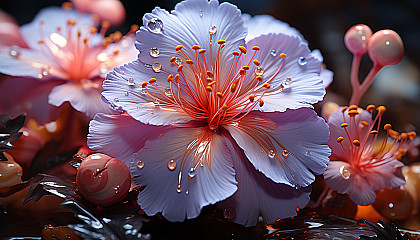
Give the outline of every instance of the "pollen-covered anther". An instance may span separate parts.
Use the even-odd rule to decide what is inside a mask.
[[[358,147],[360,146],[360,141],[356,139],[355,140],[354,139],[352,143],[354,143],[352,144]]]
[[[247,70],[245,71],[249,70],[249,66],[243,66],[242,69]]]
[[[213,78],[214,76],[214,75],[211,71],[207,71],[206,73],[208,77]]]
[[[248,53],[247,52],[247,50],[244,46],[240,46],[238,47],[240,51],[244,54]]]
[[[177,71],[180,72],[182,71],[183,65],[179,65],[177,68]]]
[[[76,21],[74,20],[67,20],[67,24],[71,26],[72,26],[76,25]]]
[[[397,159],[401,161],[404,156],[406,155],[406,151],[403,149],[399,149],[397,154],[396,157]]]
[[[39,23],[41,25],[42,25],[46,22],[44,20],[40,20]]]
[[[196,45],[193,45],[192,48],[194,50],[196,50],[200,49],[200,46]]]
[[[212,92],[212,90],[213,90],[211,86],[207,86],[206,89],[208,92]]]
[[[106,21],[102,21],[101,23],[101,27],[104,28],[108,29],[108,27],[109,29],[111,25],[110,22]]]
[[[217,97],[222,98],[223,96],[224,95],[220,92],[218,92],[216,93]]]
[[[174,76],[172,74],[168,76],[167,81],[169,82],[173,81]]]
[[[255,60],[257,59],[253,60],[253,63],[257,66],[261,65],[260,64],[259,60]]]
[[[343,123],[342,122],[341,127],[344,128],[348,127],[348,124],[347,123]]]
[[[260,76],[256,76],[256,79],[260,82],[264,79]]]
[[[177,75],[176,74],[174,78],[176,82],[179,81],[179,74],[178,74]]]
[[[280,57],[285,59],[287,55],[284,53],[282,53],[279,55]]]
[[[246,70],[242,68],[241,70],[240,68],[239,74],[241,75],[245,75],[246,74]]]
[[[376,110],[377,110],[379,115],[382,116],[386,110],[386,107],[384,106],[378,106]]]
[[[344,138],[340,136],[340,137],[337,138],[337,142],[340,143],[344,140]]]
[[[208,83],[208,86],[210,86],[216,83],[216,81],[211,81],[213,82]]]
[[[408,138],[408,134],[404,132],[400,134],[400,135],[403,140]]]
[[[252,49],[256,51],[259,51],[261,49],[257,46],[253,46],[253,48]]]
[[[143,82],[142,84],[142,88],[145,88],[148,84],[148,82]]]
[[[169,61],[172,63],[174,63],[174,62],[176,59],[176,57],[171,57]]]
[[[369,133],[372,134],[378,134],[378,131],[377,130],[373,130]]]
[[[264,83],[262,86],[268,89],[269,89],[271,85],[268,83]]]
[[[249,95],[249,98],[250,102],[254,102],[255,95],[254,94],[250,94],[252,95]]]
[[[113,53],[115,55],[117,55],[119,52],[119,50],[114,50]]]
[[[384,130],[388,130],[387,131],[391,129],[392,129],[392,125],[390,124],[385,124],[384,126]]]
[[[408,137],[410,140],[414,140],[416,137],[416,133],[414,132],[408,132]]]
[[[365,128],[366,126],[367,128],[368,124],[367,122],[362,120],[361,123]]]
[[[194,64],[194,61],[189,59],[185,61],[187,62],[185,63],[192,65]]]
[[[40,40],[39,39],[38,44],[42,44],[45,43],[44,40]]]
[[[96,34],[98,31],[98,29],[94,27],[91,27],[90,30],[91,35],[92,34]]]
[[[400,135],[397,131],[390,129],[389,131],[388,129],[389,136],[390,136],[395,139],[397,139]]]
[[[263,99],[260,98],[259,102],[259,106],[261,107],[265,104],[264,103]]]
[[[175,47],[175,50],[178,51],[182,49],[184,47],[181,45],[179,45]]]
[[[347,106],[344,107],[343,108],[342,110],[341,110],[343,114],[348,108]]]
[[[130,30],[131,32],[135,32],[139,30],[139,26],[137,24],[133,24],[132,26],[131,24]]]
[[[218,44],[223,44],[227,42],[224,40],[218,40]]]
[[[226,111],[228,107],[225,103],[222,107],[222,109]]]
[[[149,81],[150,84],[152,84],[156,82],[157,80],[155,78],[151,78]]]
[[[83,39],[84,44],[87,44],[88,40],[86,37],[84,38]]]
[[[354,117],[354,116],[359,114],[360,113],[356,110],[353,109],[348,111],[348,115]]]
[[[348,108],[349,111],[353,110],[357,110],[358,108],[358,106],[356,105],[350,105]]]
[[[231,90],[230,88],[231,92],[235,92],[237,85],[237,83],[233,83],[231,86]]]
[[[233,52],[231,53],[235,56],[239,56],[239,52]]]
[[[368,105],[366,108],[367,111],[371,113],[375,110],[376,106],[374,105]]]
[[[201,49],[198,51],[200,54],[204,54],[206,51],[206,49]]]

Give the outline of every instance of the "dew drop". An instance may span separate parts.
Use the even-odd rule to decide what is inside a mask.
[[[172,171],[176,169],[176,161],[172,159],[168,161],[167,165],[168,169]]]
[[[298,184],[296,184],[295,187],[296,190],[298,190],[302,187]]]
[[[188,173],[188,177],[191,178],[195,177],[196,173],[196,170],[193,168],[191,168]]]
[[[50,72],[50,67],[48,66],[44,66],[46,67],[42,67],[41,70],[40,74],[38,74],[38,77],[41,78],[46,77]]]
[[[156,58],[159,56],[160,52],[159,48],[157,47],[152,47],[149,52],[150,56]]]
[[[119,102],[119,98],[114,98],[114,102]]]
[[[127,92],[126,90],[124,93],[125,96],[128,96],[129,94],[128,90]]]
[[[118,185],[114,188],[115,194],[118,194],[119,192],[120,186]]]
[[[271,50],[270,55],[271,53],[271,56],[275,57],[277,54],[276,50],[272,49],[274,50]]]
[[[307,61],[305,57],[300,57],[298,60],[298,64],[302,66],[306,65],[307,63]]]
[[[179,194],[180,193],[182,192],[182,188],[180,184],[178,184],[176,190]]]
[[[162,66],[160,62],[156,61],[152,64],[152,68],[154,72],[159,73],[161,70]]]
[[[287,157],[290,153],[288,150],[284,149],[282,152],[282,156]]]
[[[292,79],[289,77],[284,80],[283,81],[281,85],[283,90],[288,89],[292,88],[291,87],[291,85]]]
[[[202,161],[200,164],[201,167],[204,167],[204,163]]]
[[[137,167],[140,169],[144,168],[145,163],[143,161],[139,160],[137,163]]]
[[[230,220],[235,218],[236,216],[236,212],[235,208],[231,207],[228,207],[223,210],[223,214],[225,218]]]
[[[261,76],[264,72],[264,68],[260,66],[257,66],[254,71],[257,76]]]
[[[21,48],[19,46],[15,45],[11,46],[13,47],[10,47],[9,51],[9,55],[12,57],[17,59],[17,57],[18,59],[21,53]]]
[[[160,19],[156,18],[152,18],[147,24],[147,27],[150,32],[155,33],[162,33],[163,29],[163,23]]]
[[[199,16],[202,17],[203,15],[203,13],[202,9],[199,9]]]
[[[180,65],[183,63],[181,58],[177,57],[175,57],[174,62],[175,64]]]
[[[268,157],[273,158],[275,157],[276,153],[275,154],[274,150],[270,150],[268,154]]]
[[[134,78],[130,77],[128,80],[128,85],[130,86],[134,86],[135,85],[134,80]]]
[[[239,126],[239,122],[236,121],[235,123],[234,121],[232,125],[235,127]]]
[[[311,150],[307,149],[309,150],[305,151],[304,155],[307,156],[311,156],[312,154]]]
[[[216,26],[213,25],[209,27],[209,33],[212,35],[216,33],[217,31],[217,30]]]
[[[154,107],[157,108],[160,106],[160,101],[159,103],[158,99],[154,99],[153,104],[154,102]]]
[[[141,93],[143,95],[147,95],[147,90],[144,88],[142,88]]]
[[[342,177],[347,180],[348,179],[350,178],[351,174],[350,170],[343,165],[343,166],[340,167],[339,171]]]
[[[165,90],[165,95],[169,97],[172,96],[172,93],[170,88],[168,87],[166,87]]]

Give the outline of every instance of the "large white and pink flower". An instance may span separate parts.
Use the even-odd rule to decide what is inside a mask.
[[[152,215],[161,212],[167,220],[178,221],[197,217],[204,206],[216,203],[225,210],[226,217],[246,226],[255,225],[260,215],[269,223],[281,218],[295,216],[297,207],[303,208],[309,200],[310,185],[315,179],[314,174],[322,174],[326,169],[330,153],[327,143],[329,134],[327,125],[312,109],[312,104],[322,100],[325,93],[323,82],[320,76],[321,62],[298,37],[280,33],[272,33],[256,37],[246,43],[247,31],[240,10],[232,4],[203,0],[186,0],[176,5],[171,13],[157,7],[143,18],[143,25],[137,33],[136,47],[140,52],[138,60],[114,69],[104,82],[102,95],[110,103],[127,112],[120,115],[97,114],[90,124],[88,143],[90,148],[118,158],[128,165],[135,183],[146,187],[139,194],[138,203],[147,214]]]
[[[382,106],[378,107],[376,117],[371,117],[376,107],[370,104],[365,111],[355,105],[348,107],[341,107],[334,111],[328,119],[328,124],[330,127],[330,139],[328,143],[332,150],[331,160],[324,175],[325,180],[329,187],[343,194],[348,193],[351,200],[360,205],[368,205],[373,203],[376,197],[375,190],[390,188],[397,188],[406,182],[401,172],[401,168],[403,164],[400,160],[405,154],[408,142],[414,139],[416,134],[413,132],[400,134],[391,129],[391,125],[387,124],[383,127],[388,132],[384,140],[378,138],[382,116],[386,109]]]
[[[69,102],[74,109],[84,113],[89,117],[93,117],[97,112],[113,113],[113,109],[101,100],[101,86],[106,73],[114,67],[126,62],[136,59],[137,52],[133,46],[135,39],[135,29],[125,36],[118,32],[105,37],[109,24],[103,23],[99,33],[97,29],[99,22],[93,15],[81,13],[73,9],[54,7],[49,7],[41,11],[32,22],[20,27],[20,33],[26,45],[21,47],[9,44],[0,46],[0,72],[9,76],[1,84],[0,110],[16,114],[22,111],[27,111],[30,117],[34,117],[41,122],[52,120],[55,108],[61,105],[65,102]]]

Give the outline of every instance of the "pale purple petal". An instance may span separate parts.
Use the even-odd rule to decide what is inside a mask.
[[[405,165],[394,157],[389,156],[389,158],[385,158],[382,162],[372,163],[368,166],[370,167],[364,169],[364,175],[369,184],[373,190],[385,189],[389,189],[396,188],[406,183],[404,176],[402,175],[401,168]]]
[[[323,84],[326,89],[332,82],[333,80],[333,72],[327,69],[324,63],[323,65],[322,63],[320,76],[323,81]],[[311,52],[311,53],[314,57],[318,58],[320,62],[323,62],[324,60],[320,50],[316,49]]]
[[[233,194],[237,189],[232,158],[228,148],[223,144],[221,136],[204,128],[175,128],[165,133],[156,140],[147,141],[145,145],[137,154],[133,155],[133,162],[130,166],[131,174],[135,183],[140,186],[145,186],[138,196],[138,202],[141,208],[149,215],[154,215],[161,212],[164,217],[171,221],[183,221],[183,220],[197,217],[204,206],[218,202],[225,199]],[[209,150],[211,155],[210,162],[205,162],[201,167],[193,158],[194,155],[206,150],[202,149],[204,141],[211,141]],[[172,170],[168,169],[168,162],[173,159],[176,163],[176,169]],[[189,170],[197,165],[195,176],[190,179],[188,175]],[[180,185],[183,189],[178,192],[177,189],[180,173],[182,174]],[[194,141],[199,141],[199,147],[191,147]],[[203,134],[208,134],[209,139],[201,141]],[[140,168],[137,165],[139,160],[144,163],[144,167]]]
[[[235,177],[238,182],[238,190],[233,196],[217,204],[219,208],[235,213],[225,217],[232,218],[233,222],[248,226],[254,226],[257,222],[259,216],[261,215],[266,223],[268,224],[280,218],[287,218],[296,216],[296,209],[305,207],[309,200],[309,195],[311,191],[311,187],[296,189],[286,185],[275,183],[269,179],[263,174],[255,169],[245,156],[243,152],[236,144],[233,140],[225,140],[232,154],[234,161],[234,168],[236,173]]]
[[[371,204],[375,202],[376,195],[374,191],[370,186],[369,184],[362,176],[356,175],[351,181],[349,188],[349,196],[351,200],[355,203],[359,205],[366,206]]]
[[[88,116],[88,117],[93,118],[96,113],[106,113],[111,114],[116,112],[110,105],[103,102],[101,98],[100,91],[101,93],[100,83],[94,82],[84,84],[74,83],[70,82],[65,84],[60,85],[53,88],[48,98],[49,103],[55,106],[61,106],[64,102],[69,101],[72,106],[75,110],[82,112]]]
[[[329,135],[328,126],[322,118],[318,117],[312,109],[307,108],[303,108],[298,110],[289,110],[283,113],[267,113],[253,112],[241,119],[240,123],[236,126],[230,125],[225,126],[237,143],[244,151],[247,157],[254,166],[258,170],[277,183],[283,183],[292,186],[305,187],[312,183],[315,179],[314,174],[321,174],[326,170],[330,154],[330,148],[326,145]],[[274,149],[270,149],[275,155],[270,155],[265,148],[269,146],[259,145],[269,133],[271,135],[270,140]],[[264,126],[264,122],[269,123],[266,119],[270,119],[275,125],[275,129],[271,130],[274,126]],[[262,133],[256,130],[261,124],[268,133]],[[288,151],[288,154],[283,155],[284,150]]]
[[[306,43],[302,43],[297,37],[280,34],[267,34],[253,39],[247,43],[247,47],[259,46],[261,50],[257,52],[254,58],[260,62],[264,70],[262,75],[263,79],[261,85],[271,78],[274,78],[269,82],[271,87],[263,97],[264,102],[264,106],[257,109],[264,112],[283,111],[287,109],[297,109],[303,107],[309,107],[313,104],[322,100],[325,94],[325,90],[322,79],[320,78],[321,62],[312,55]],[[249,53],[240,61],[240,65],[247,65],[253,55]],[[281,52],[287,55],[283,66],[278,74],[276,74],[280,67],[283,60],[280,56]],[[253,74],[256,66],[254,64],[250,64],[249,72]],[[249,78],[250,83],[257,80],[254,78]],[[290,79],[290,84],[284,84],[289,77]],[[284,89],[280,92],[283,83]]]
[[[158,77],[157,73],[149,74],[149,70],[138,60],[115,69],[114,71],[108,74],[106,79],[103,84],[103,90],[102,94],[108,102],[124,110],[135,119],[142,122],[142,123],[156,125],[166,125],[178,123],[184,123],[195,119],[181,111],[167,111],[162,104],[158,102],[146,93],[146,89],[142,89],[142,83],[153,77]],[[162,93],[156,91],[152,84],[147,85],[147,90],[160,96],[165,92],[168,86],[168,82],[166,80],[158,83],[157,87],[159,88]]]

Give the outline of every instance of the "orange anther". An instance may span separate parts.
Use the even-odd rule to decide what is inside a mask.
[[[373,112],[376,107],[375,105],[368,105],[366,108],[367,111],[371,113]]]
[[[377,110],[379,115],[382,116],[386,110],[386,107],[384,106],[378,106],[376,110]]]
[[[228,107],[225,103],[222,107],[223,110],[227,110]]]
[[[271,85],[268,83],[264,83],[262,86],[268,89],[269,89]]]
[[[286,58],[287,55],[285,53],[281,53],[279,56],[282,58]]]
[[[247,50],[244,46],[239,46],[239,50],[244,54],[246,54]]]
[[[142,84],[142,88],[145,88],[148,84],[148,82],[143,82]]]
[[[207,71],[206,73],[208,77],[213,78],[214,76],[214,75],[211,71]]]
[[[115,55],[117,55],[119,52],[119,50],[114,50],[113,53]]]
[[[256,76],[256,79],[261,82],[263,79],[261,76]]]
[[[257,60],[253,60],[253,63],[257,66],[261,65],[259,64],[261,63]]]
[[[72,8],[72,4],[69,2],[66,2],[62,3],[61,7],[64,9],[68,10]]]
[[[385,124],[384,126],[384,130],[388,130],[392,129],[392,128],[391,124]]]
[[[264,104],[264,102],[262,98],[261,97],[259,101],[259,105],[261,108]]]
[[[409,131],[408,136],[410,140],[414,140],[416,137],[416,133],[414,132],[410,132]]]
[[[174,76],[172,74],[168,76],[167,81],[170,82],[172,81]]]
[[[253,102],[255,97],[255,96],[256,95],[253,94],[249,95],[249,98],[250,102]]]
[[[358,111],[353,109],[351,111],[349,107],[348,115],[353,117],[358,114],[360,113]]]
[[[243,66],[242,69],[247,70],[249,70],[249,66]]]
[[[218,44],[223,44],[227,42],[224,40],[218,40]]]
[[[353,139],[353,144],[358,147],[360,146],[360,141],[356,139],[354,141]]]
[[[233,52],[232,54],[235,56],[239,56],[239,52]]]
[[[342,137],[338,137],[337,140],[338,143],[340,143],[345,139]]]
[[[98,29],[94,27],[91,27],[90,30],[91,34],[96,34],[98,31]]]
[[[108,27],[109,29],[111,25],[110,22],[106,21],[102,21],[101,23],[101,27],[104,28],[108,29]]]
[[[341,110],[343,114],[348,108],[347,106],[344,107],[343,108],[342,110]]]
[[[253,48],[252,49],[256,51],[259,51],[261,49],[257,46],[253,46]]]
[[[208,92],[212,92],[213,89],[211,88],[213,87],[207,86],[206,89]]]
[[[187,62],[185,63],[192,65],[194,64],[194,61],[189,59],[185,61]]]
[[[205,53],[206,51],[206,49],[200,49],[199,52],[201,54]]]
[[[368,127],[368,123],[365,121],[361,121],[361,124],[366,127],[367,125]]]
[[[349,111],[353,110],[357,110],[358,108],[358,106],[356,105],[350,105],[348,108]]]
[[[172,63],[174,63],[174,62],[176,59],[176,57],[171,57],[169,61]]]
[[[200,46],[196,45],[193,45],[192,48],[194,50],[196,50],[200,49]]]
[[[224,97],[222,96],[224,95],[220,92],[217,92],[216,95],[220,98]]]
[[[377,130],[373,130],[369,133],[372,134],[378,134],[378,131]]]
[[[178,72],[181,72],[183,67],[183,65],[179,65],[177,69]]]
[[[151,78],[149,81],[150,84],[152,84],[156,82],[157,80],[155,78]]]
[[[182,49],[184,47],[181,45],[179,45],[175,47],[175,50],[178,51]]]
[[[175,81],[179,81],[179,74],[176,74],[175,77]]]
[[[348,124],[347,123],[343,123],[342,122],[341,127],[344,128],[348,127]]]
[[[135,32],[139,30],[139,26],[135,24],[133,24],[132,26],[131,24],[130,30],[131,32]]]

